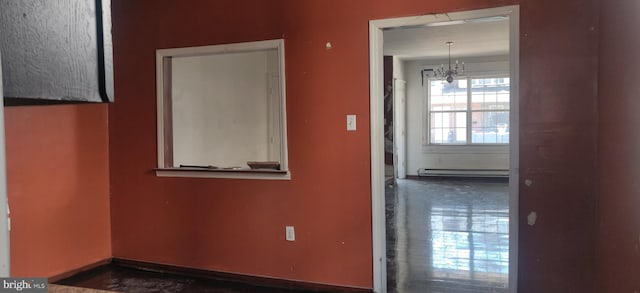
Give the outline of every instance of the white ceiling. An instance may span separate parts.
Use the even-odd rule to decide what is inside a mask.
[[[509,19],[503,19],[497,19],[475,20],[467,23],[433,26],[410,27],[389,29],[384,31],[384,55],[389,55],[411,60],[420,59],[446,59],[448,55],[448,47],[446,42],[452,41],[451,54],[452,59],[467,57],[499,56],[508,54],[509,40]]]

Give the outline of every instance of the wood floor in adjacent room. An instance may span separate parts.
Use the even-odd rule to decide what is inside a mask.
[[[396,186],[388,185],[386,189],[387,226],[388,292],[411,293],[480,293],[497,292],[502,293],[508,291],[509,253],[509,206],[508,183],[506,179],[427,178],[412,180],[398,180]]]

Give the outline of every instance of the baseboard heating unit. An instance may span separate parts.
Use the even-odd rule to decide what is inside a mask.
[[[509,176],[509,170],[497,169],[434,169],[420,168],[417,172],[419,177],[479,177],[499,177],[501,178]]]

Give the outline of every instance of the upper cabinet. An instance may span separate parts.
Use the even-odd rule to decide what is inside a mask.
[[[113,102],[113,71],[110,0],[0,0],[0,51],[2,55],[2,73],[4,88],[4,97],[70,101]]]

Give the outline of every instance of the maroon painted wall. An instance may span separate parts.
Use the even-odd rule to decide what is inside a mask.
[[[596,183],[597,137],[597,82],[598,0],[582,1],[566,0],[562,1],[524,1],[521,8],[520,63],[520,156],[519,285],[520,292],[594,292],[595,209],[597,197]],[[532,212],[537,213],[537,220],[534,226],[528,225],[527,216]],[[531,180],[530,187],[525,184],[526,180]]]
[[[135,1],[113,0],[116,103],[109,108],[110,132],[113,245],[114,256],[118,257],[214,270],[357,287],[372,287],[369,116],[368,20],[374,19],[485,8],[513,4],[517,1],[492,0],[474,1],[398,0],[303,1],[297,0],[265,1],[253,0],[227,1]],[[522,0],[521,5],[521,73],[520,185],[519,292],[593,292],[595,227],[597,116],[596,72],[597,60],[597,1]],[[156,138],[154,49],[160,48],[246,41],[284,37],[286,46],[288,133],[292,180],[275,182],[208,179],[156,178],[152,170],[156,165]],[[298,240],[290,244],[284,241],[284,225],[296,225]],[[357,114],[358,132],[346,133],[345,114]],[[534,226],[527,225],[526,216],[533,211],[537,212],[538,220]],[[327,41],[332,43],[333,49],[324,48]]]
[[[640,181],[637,177],[640,172],[640,114],[640,74],[637,70],[640,66],[639,50],[640,46],[640,34],[636,31],[640,24],[640,2],[633,0],[602,1],[599,76],[599,160],[598,173],[600,180],[600,192],[598,226],[598,247],[597,252],[598,292],[640,292]]]

